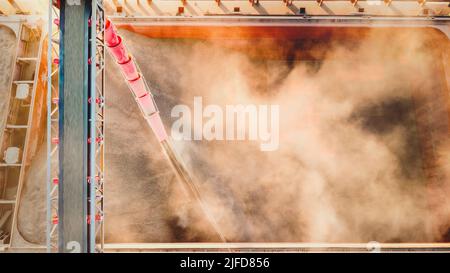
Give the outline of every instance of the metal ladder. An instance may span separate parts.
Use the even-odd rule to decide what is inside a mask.
[[[39,30],[23,23],[20,28],[15,61],[12,74],[13,80],[10,89],[10,97],[8,114],[4,128],[0,128],[4,131],[3,138],[0,144],[0,176],[3,178],[0,185],[0,244],[9,246],[11,242],[12,233],[16,220],[19,199],[27,161],[27,146],[29,137],[29,129],[31,125],[33,112],[35,89],[39,65],[39,60],[41,43],[40,38],[41,34]]]

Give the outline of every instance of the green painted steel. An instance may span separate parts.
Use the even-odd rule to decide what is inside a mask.
[[[59,80],[60,113],[59,126],[60,143],[59,158],[60,177],[59,198],[59,252],[87,251],[87,163],[88,106],[87,102],[88,98],[88,21],[90,10],[90,3],[86,0],[81,0],[80,5],[72,4],[73,1],[62,1],[61,10],[60,69]]]

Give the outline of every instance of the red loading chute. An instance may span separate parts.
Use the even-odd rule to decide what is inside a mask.
[[[152,95],[148,89],[143,76],[139,74],[139,71],[133,57],[128,52],[121,38],[117,33],[117,31],[110,20],[106,20],[105,27],[105,42],[111,54],[114,58],[121,69],[123,75],[135,97],[147,121],[160,142],[165,141],[168,137],[164,127]]]

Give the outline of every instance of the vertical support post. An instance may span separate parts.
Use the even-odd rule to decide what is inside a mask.
[[[88,157],[89,168],[88,172],[89,182],[89,195],[88,200],[89,210],[88,231],[89,235],[88,250],[90,253],[95,252],[96,233],[95,230],[96,200],[96,145],[97,140],[96,133],[96,116],[97,112],[96,105],[96,100],[97,96],[96,91],[96,79],[97,81],[96,72],[97,58],[96,56],[97,44],[96,40],[97,36],[97,1],[93,0],[91,5],[92,9],[90,21],[89,54],[90,65],[89,70],[90,74],[89,79],[89,133],[88,137],[90,141],[88,143]]]
[[[48,29],[47,52],[47,106],[47,143],[46,141],[47,149],[47,172],[46,177],[47,185],[46,190],[47,202],[46,209],[47,207],[46,216],[47,221],[46,224],[46,240],[47,252],[51,252],[51,240],[52,218],[52,199],[51,192],[52,188],[51,177],[51,125],[52,127],[51,118],[51,113],[52,79],[52,41],[53,25],[52,21],[53,17],[53,5],[52,0],[49,0],[48,21]]]
[[[58,211],[59,215],[59,252],[68,252],[74,246],[82,252],[88,252],[87,227],[88,216],[87,201],[87,173],[88,165],[87,156],[88,126],[88,61],[88,21],[91,10],[89,0],[82,0],[78,2],[70,1],[61,1],[61,37],[60,44],[59,105],[60,110],[59,123],[59,165],[60,175]]]
[[[105,118],[106,120],[105,112],[106,78],[105,54],[106,55],[105,35],[106,23],[105,12],[103,4],[104,0],[96,0],[97,4],[96,6],[98,15],[98,20],[99,24],[97,32],[97,65],[96,67],[97,71],[96,75],[98,84],[100,84],[96,87],[98,100],[96,122],[97,134],[99,140],[96,152],[96,168],[98,176],[96,180],[96,233],[100,242],[99,247],[99,251],[103,252],[104,248],[104,192],[105,170]]]
[[[47,252],[56,252],[58,249],[58,203],[59,195],[58,188],[59,182],[58,175],[59,177],[58,155],[57,153],[59,144],[58,131],[59,113],[58,100],[58,87],[59,55],[59,49],[60,33],[59,29],[60,21],[60,16],[59,7],[55,6],[54,0],[49,0],[48,29],[47,52],[47,141],[47,213],[46,238]]]
[[[89,44],[89,108],[89,121],[88,162],[89,166],[88,173],[89,181],[88,186],[89,190],[88,203],[89,208],[88,233],[88,252],[103,251],[104,241],[103,185],[104,179],[104,133],[105,111],[104,107],[105,83],[105,44],[104,40],[105,24],[105,14],[101,0],[91,0],[91,10]],[[96,243],[98,238],[99,244]]]

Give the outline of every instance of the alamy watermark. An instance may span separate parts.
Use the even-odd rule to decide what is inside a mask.
[[[193,112],[188,105],[176,105],[171,112],[172,117],[177,118],[172,125],[171,132],[172,138],[176,140],[244,140],[259,141],[261,151],[273,151],[278,149],[279,145],[279,105],[259,105],[249,104],[227,105],[223,107],[214,104],[204,106],[202,97],[194,96]]]

